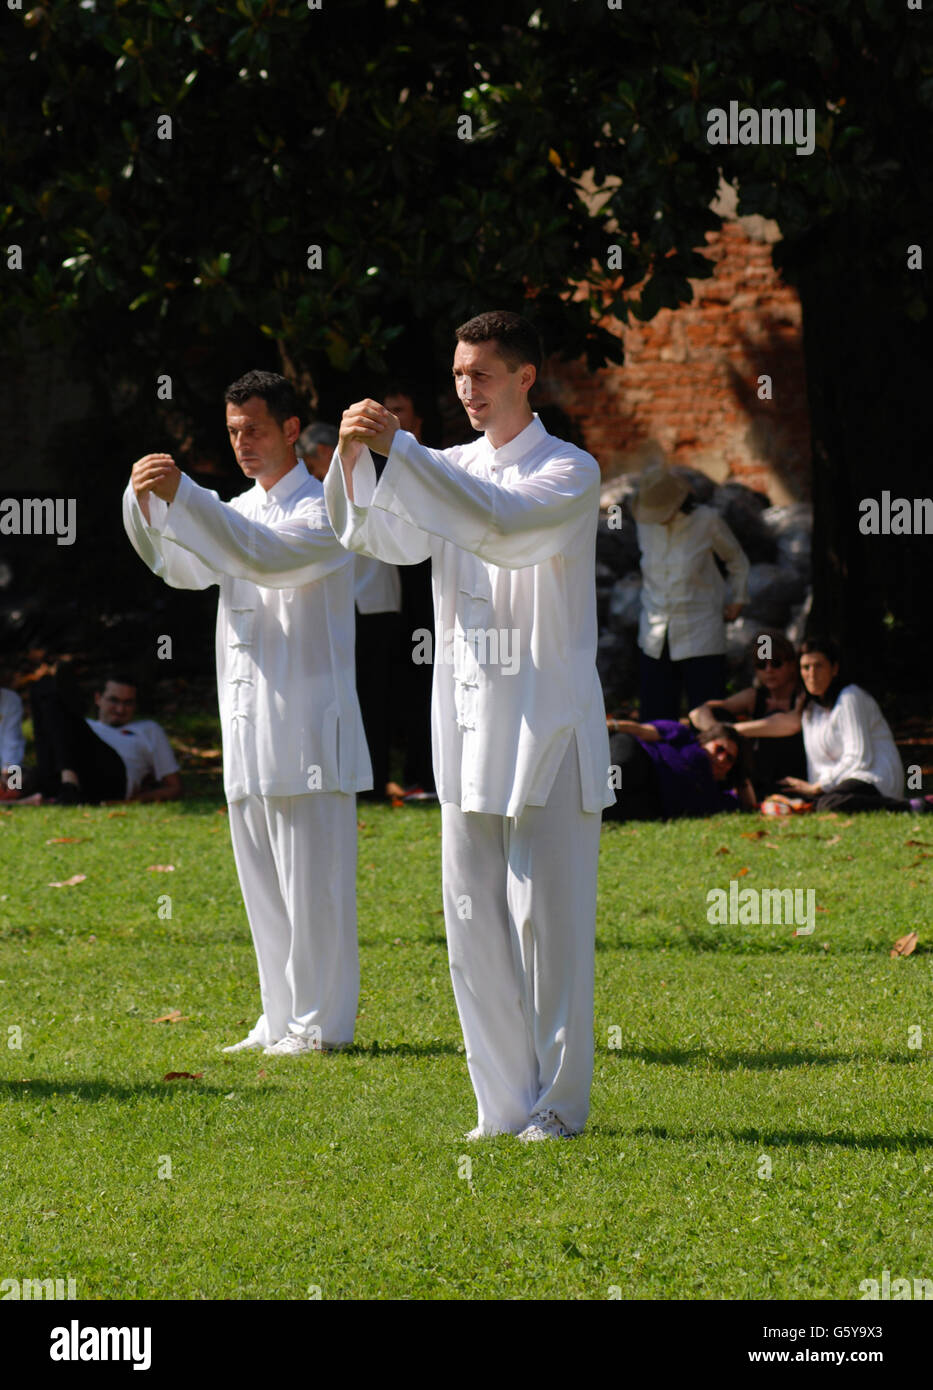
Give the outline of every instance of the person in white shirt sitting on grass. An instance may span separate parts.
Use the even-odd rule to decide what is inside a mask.
[[[38,790],[17,803],[24,805],[38,805],[50,801],[60,804],[96,804],[112,801],[152,802],[178,799],[182,794],[179,766],[163,729],[153,720],[135,720],[137,686],[130,674],[114,669],[106,675],[94,697],[98,718],[84,719],[82,701],[68,664],[62,661],[37,679],[30,695],[36,751]]]
[[[780,737],[802,728],[807,760],[807,779],[786,776],[781,787],[789,794],[815,803],[816,811],[855,812],[881,810],[919,813],[933,808],[933,796],[904,797],[905,783],[903,764],[890,728],[874,698],[866,690],[841,678],[839,652],[834,640],[812,635],[801,644],[800,672],[807,695],[802,709],[768,715],[767,719],[736,723],[737,731],[751,737]]]

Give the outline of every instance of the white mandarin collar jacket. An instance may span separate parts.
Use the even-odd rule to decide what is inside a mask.
[[[151,525],[147,525],[130,484],[123,498],[124,524],[131,543],[148,567],[173,587],[197,589],[220,585],[215,645],[222,731],[225,793],[231,802],[248,795],[291,796],[318,790],[352,792],[372,787],[371,769],[354,685],[354,563],[335,537],[326,515],[321,483],[300,463],[267,492],[258,483],[228,504],[184,475],[171,506],[150,494]]]
[[[364,447],[354,467],[354,502],[348,499],[339,457],[335,455],[325,481],[326,508],[339,538],[350,549],[396,564],[415,564],[431,556],[435,615],[432,725],[435,776],[440,799],[466,810],[516,817],[526,805],[544,805],[570,739],[576,739],[585,811],[598,812],[615,799],[608,787],[609,752],[603,698],[595,667],[597,632],[594,563],[600,484],[599,466],[589,454],[549,435],[536,417],[513,441],[495,451],[484,435],[472,443],[441,451],[424,448],[406,431],[398,431],[378,485],[371,455]]]

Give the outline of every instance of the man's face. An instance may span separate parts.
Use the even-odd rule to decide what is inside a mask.
[[[383,406],[398,418],[400,428],[412,434],[416,439],[420,441],[423,424],[422,418],[415,413],[413,402],[408,396],[401,394],[389,394],[383,401]]]
[[[528,411],[527,397],[529,389],[535,378],[535,368],[530,364],[522,364],[513,373],[499,353],[496,339],[476,344],[458,342],[454,356],[453,370],[454,384],[474,429],[495,434],[497,430],[510,427]]]
[[[102,692],[95,692],[94,699],[100,722],[111,727],[122,727],[133,719],[136,707],[136,688],[131,685],[123,684],[108,680]]]
[[[268,490],[296,465],[294,448],[300,429],[298,417],[290,417],[281,425],[270,415],[266,401],[259,397],[251,396],[241,406],[228,401],[226,408],[226,418],[228,433],[237,461],[246,477],[258,482]]]
[[[723,780],[732,769],[736,761],[738,751],[736,745],[729,738],[717,738],[704,745],[711,762],[712,773],[715,780]]]

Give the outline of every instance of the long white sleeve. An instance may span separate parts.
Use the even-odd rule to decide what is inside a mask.
[[[851,777],[874,784],[885,796],[902,797],[904,790],[903,763],[890,729],[873,697],[860,687],[850,685],[843,688],[830,711],[812,703],[804,712],[802,724],[808,765],[808,778],[828,792]]]
[[[350,561],[328,521],[322,499],[305,498],[290,516],[269,524],[241,514],[235,505],[222,502],[214,492],[198,486],[184,474],[161,531],[164,537],[185,548],[215,572],[270,588],[293,588],[317,581]]]
[[[130,482],[123,495],[123,520],[127,536],[137,553],[150,570],[172,587],[182,589],[203,589],[219,582],[220,576],[187,550],[164,537],[160,528],[167,511],[166,503],[150,493],[150,523],[146,522]]]
[[[732,594],[733,602],[744,605],[748,602],[748,583],[750,567],[746,554],[729,526],[717,513],[712,526],[711,543],[713,551],[726,565],[732,584]]]
[[[507,485],[472,473],[458,462],[460,450],[440,451],[424,448],[406,431],[397,431],[385,470],[372,496],[372,508],[385,510],[417,527],[473,553],[481,559],[504,568],[517,569],[544,563],[570,546],[581,526],[588,527],[597,508],[600,477],[598,466],[590,456],[568,444],[565,453],[546,459],[539,468]]]
[[[431,555],[431,539],[425,532],[390,514],[370,506],[376,487],[375,467],[369,450],[363,447],[354,465],[353,474],[354,501],[348,498],[341,460],[336,451],[324,481],[324,491],[328,515],[340,543],[349,550],[392,564],[403,565],[420,563]]]

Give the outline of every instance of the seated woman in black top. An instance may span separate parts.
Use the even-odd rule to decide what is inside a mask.
[[[784,777],[805,777],[806,757],[802,735],[799,731],[779,737],[772,735],[766,726],[770,715],[802,709],[805,693],[800,678],[797,657],[792,643],[779,631],[761,630],[749,644],[749,658],[756,672],[753,684],[722,700],[709,701],[690,712],[690,722],[701,732],[722,719],[743,723],[742,731],[750,740],[756,793],[761,800],[779,790]]]

